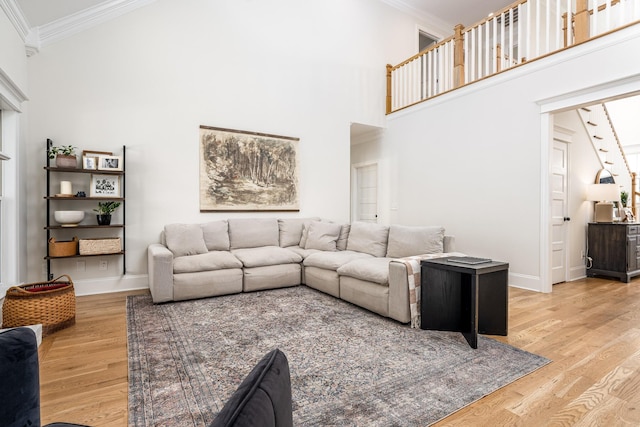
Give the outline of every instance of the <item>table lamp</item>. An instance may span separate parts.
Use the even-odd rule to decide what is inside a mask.
[[[618,201],[620,197],[618,184],[590,184],[587,190],[587,200],[598,202],[595,204],[594,219],[595,222],[614,222],[614,201]]]

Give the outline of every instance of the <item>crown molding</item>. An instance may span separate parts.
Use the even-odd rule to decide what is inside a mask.
[[[29,99],[26,95],[13,81],[0,67],[0,108],[6,108],[21,112],[21,103]]]
[[[0,0],[0,6],[24,42],[27,56],[31,56],[39,51],[41,47],[63,39],[100,24],[123,15],[138,8],[145,6],[157,0],[110,0],[43,25],[31,28],[23,12],[15,0]]]
[[[408,3],[402,0],[379,0],[384,3],[409,15],[419,19],[423,23],[427,24],[442,33],[447,34],[451,32],[455,25],[448,23],[437,17],[427,13],[414,7]]]
[[[21,9],[15,0],[0,0],[0,7],[5,13],[7,17],[14,27],[23,41],[26,41],[30,30],[29,25]]]
[[[38,38],[41,46],[55,42],[123,15],[138,8],[145,6],[157,0],[114,0],[107,1],[44,25],[38,27]]]

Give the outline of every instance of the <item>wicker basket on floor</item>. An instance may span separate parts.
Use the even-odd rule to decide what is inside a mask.
[[[47,335],[75,324],[76,304],[74,287],[71,278],[67,275],[63,275],[51,281],[26,284],[12,287],[7,290],[3,305],[3,320],[2,327],[7,328],[38,324],[42,324],[43,336]]]

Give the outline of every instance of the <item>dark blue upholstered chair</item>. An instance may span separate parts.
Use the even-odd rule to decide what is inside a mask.
[[[243,381],[209,427],[293,427],[292,412],[292,401],[290,377],[288,362],[284,353],[278,349],[275,349],[265,355]]]
[[[0,332],[0,403],[0,426],[7,427],[20,427],[29,426],[37,427],[41,426],[40,408],[39,365],[37,343],[35,333],[29,328],[23,327]],[[48,424],[48,427],[78,426],[77,424],[59,423]]]

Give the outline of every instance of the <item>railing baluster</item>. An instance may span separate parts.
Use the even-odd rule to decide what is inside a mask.
[[[611,0],[606,0],[605,5],[606,3],[605,16],[605,20],[606,24],[605,27],[602,32],[604,32],[608,31],[612,28],[611,7]],[[597,7],[597,1],[594,0],[596,4],[596,9]],[[595,33],[598,34],[600,33]]]
[[[470,57],[471,79],[475,81],[478,77],[477,75],[476,58],[477,46],[476,41],[476,28],[471,30],[471,46]]]
[[[598,34],[599,32],[599,22],[598,24],[600,12],[596,0],[594,0],[594,7],[590,9],[594,10],[593,11],[591,24],[590,28],[592,34]],[[605,17],[606,19],[606,14]]]
[[[535,54],[536,56],[540,56],[540,42],[541,34],[541,19],[540,14],[541,16],[540,5],[541,4],[540,0],[535,0],[536,8],[536,19],[535,17],[536,27],[535,33],[536,47]]]
[[[498,60],[498,71],[501,71],[504,67],[503,60],[505,49],[505,13],[501,14],[499,33],[500,31],[500,41],[499,45],[500,45]]]
[[[490,67],[489,69],[490,63],[490,27],[491,19],[484,24],[485,38],[484,55],[483,59],[484,67],[484,76],[490,75]]]
[[[554,24],[555,32],[555,50],[560,49],[561,45],[560,39],[562,32],[562,18],[561,5],[561,1],[557,1],[556,4],[555,25]]]
[[[567,38],[567,42],[566,46],[572,45],[574,40],[573,35],[573,15],[572,2],[571,0],[567,0],[567,34],[568,34]]]

